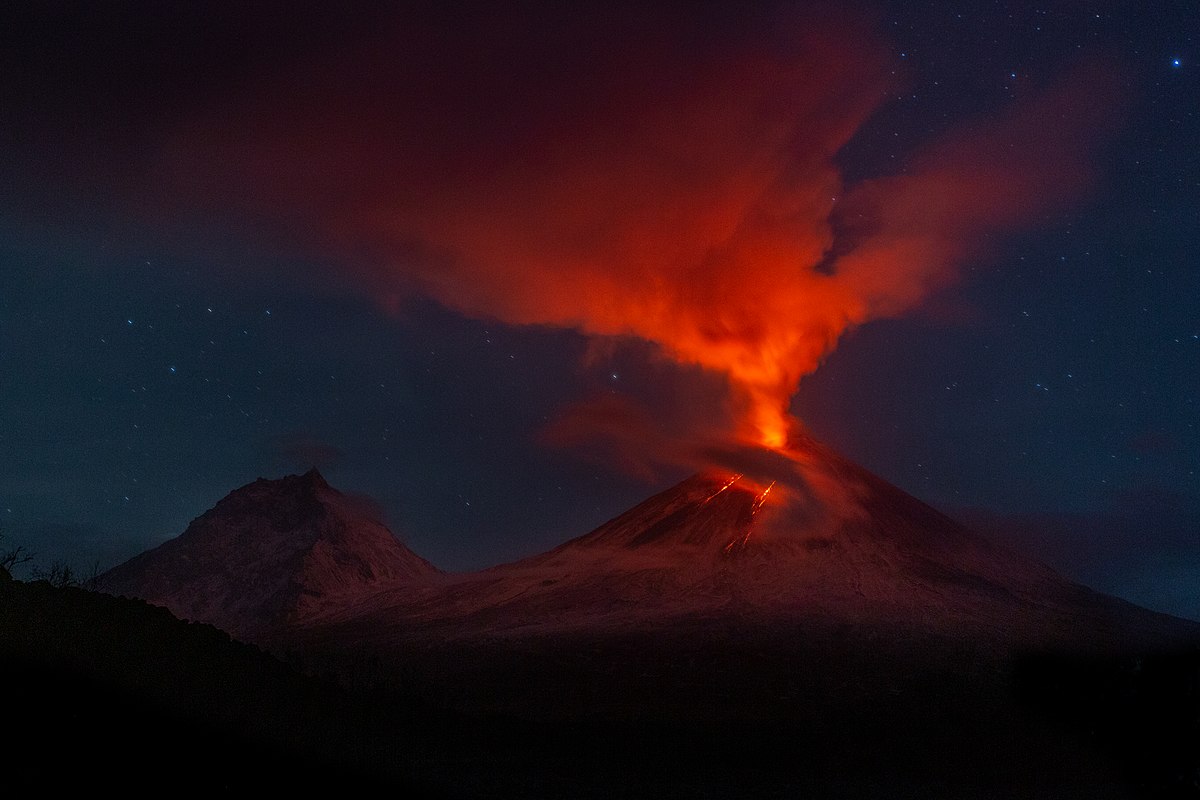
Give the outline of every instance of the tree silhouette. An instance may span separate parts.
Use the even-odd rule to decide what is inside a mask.
[[[32,560],[32,554],[27,551],[23,546],[18,545],[11,547],[4,546],[4,533],[0,530],[0,568],[11,574],[15,567],[27,563]]]

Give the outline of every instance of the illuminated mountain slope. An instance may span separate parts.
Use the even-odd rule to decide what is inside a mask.
[[[166,607],[181,618],[210,623],[247,639],[295,622],[319,610],[345,603],[385,583],[403,582],[436,573],[436,569],[404,546],[359,502],[331,488],[315,469],[304,475],[256,481],[231,493],[213,508],[192,522],[183,534],[112,569],[100,577],[99,584],[106,592],[140,598]]]
[[[1047,567],[990,543],[934,509],[811,440],[800,438],[767,475],[754,478],[734,473],[700,473],[652,497],[590,533],[539,556],[475,573],[439,576],[389,587],[312,620],[334,635],[379,642],[412,636],[516,636],[568,631],[651,629],[712,621],[749,627],[785,623],[846,624],[928,632],[943,636],[978,639],[1000,648],[1038,644],[1171,640],[1183,630],[1194,634],[1199,627],[1076,586]]]

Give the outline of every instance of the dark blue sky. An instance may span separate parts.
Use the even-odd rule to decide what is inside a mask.
[[[191,11],[120,3],[92,12],[5,12],[0,88],[0,446],[0,532],[48,561],[107,567],[171,536],[237,485],[318,465],[336,487],[373,496],[395,532],[444,569],[472,568],[529,555],[582,533],[687,473],[681,466],[632,475],[594,452],[548,445],[545,428],[573,405],[596,396],[629,397],[665,421],[692,402],[706,408],[721,391],[718,377],[673,362],[638,340],[603,341],[559,325],[505,325],[503,315],[452,310],[418,286],[381,299],[380,279],[344,246],[330,247],[310,236],[314,210],[347,192],[342,182],[310,197],[289,185],[245,205],[235,178],[255,168],[242,145],[205,139],[265,75],[296,74],[298,83],[325,79],[307,72],[395,23],[383,7],[353,17],[200,6]],[[923,149],[969,119],[986,119],[1087,63],[1104,63],[1102,95],[1120,105],[1099,136],[1085,131],[1092,177],[1080,196],[1001,231],[956,264],[957,278],[900,315],[855,326],[796,393],[791,408],[819,438],[925,501],[986,526],[1093,587],[1171,612],[1200,618],[1200,434],[1196,427],[1200,379],[1200,66],[1195,9],[1187,4],[899,4],[866,7],[864,19],[887,52],[873,54],[902,76],[835,157],[847,184],[904,172]],[[533,7],[480,25],[466,5],[425,24],[464,53],[495,30],[517,54],[524,39],[558,35]],[[810,15],[811,7],[785,5],[745,15],[712,7],[689,17],[689,35],[719,52],[723,35],[751,40],[789,14]],[[523,94],[517,69],[507,90],[536,113],[544,86]],[[626,25],[618,8],[601,44],[619,44]],[[197,190],[195,158],[217,177]],[[664,6],[655,22],[668,24],[686,8]],[[864,57],[847,41],[835,43],[846,60]]]

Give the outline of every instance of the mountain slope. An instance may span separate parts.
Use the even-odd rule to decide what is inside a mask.
[[[396,585],[438,572],[433,566],[410,551],[358,503],[329,486],[315,469],[303,475],[256,481],[238,489],[190,524],[183,534],[108,571],[99,578],[99,585],[109,593],[140,598],[166,607],[182,618],[210,623],[239,636],[251,638],[305,618],[319,610],[347,602],[383,584]]]
[[[412,585],[390,587],[309,621],[335,635],[384,643],[390,638],[418,635],[462,637],[540,635],[552,632],[651,629],[712,621],[747,627],[781,623],[846,624],[912,630],[987,641],[999,647],[1073,641],[1118,642],[1130,637],[1148,641],[1197,634],[1200,626],[1148,611],[1075,585],[1043,565],[990,543],[939,512],[810,439],[797,438],[785,460],[759,476],[704,472],[652,497],[595,530],[543,554],[476,573],[441,576]]]

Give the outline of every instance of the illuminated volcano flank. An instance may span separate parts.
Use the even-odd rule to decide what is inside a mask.
[[[516,636],[570,631],[653,630],[683,620],[719,620],[756,625],[779,621],[865,624],[984,641],[991,647],[1132,634],[1153,637],[1176,622],[1076,586],[1042,565],[991,544],[944,515],[808,438],[793,436],[783,466],[768,477],[702,472],[652,497],[587,534],[540,555],[482,571],[401,582],[310,620],[305,626],[333,638],[366,636],[377,647],[421,637]]]

